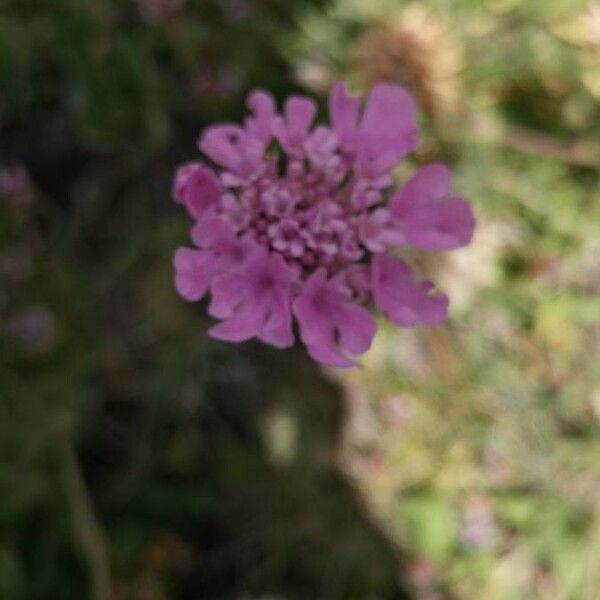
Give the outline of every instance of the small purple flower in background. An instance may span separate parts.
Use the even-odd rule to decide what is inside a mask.
[[[313,359],[329,366],[350,367],[356,364],[352,357],[368,350],[376,331],[375,321],[364,305],[371,299],[388,319],[403,327],[438,324],[447,316],[448,298],[434,291],[433,283],[416,281],[408,265],[389,251],[404,245],[426,250],[450,250],[470,243],[475,223],[469,203],[450,194],[450,172],[442,163],[421,167],[398,191],[387,193],[392,184],[391,169],[419,143],[414,100],[400,85],[382,83],[373,87],[362,110],[359,98],[349,95],[343,83],[334,84],[329,99],[330,126],[313,126],[318,108],[310,98],[292,96],[285,101],[282,114],[277,114],[274,100],[265,91],[253,91],[246,102],[252,114],[243,125],[218,124],[203,131],[198,147],[218,167],[214,170],[199,161],[180,166],[173,184],[174,201],[183,204],[195,222],[190,235],[195,248],[179,248],[174,255],[175,285],[182,298],[196,302],[210,291],[212,298],[208,313],[223,321],[208,332],[215,338],[236,342],[254,338],[283,349],[294,343],[292,320],[296,318],[300,338]]]
[[[208,69],[203,65],[192,73],[189,82],[193,98],[199,103],[203,105],[217,104],[231,100],[235,95],[239,93],[243,85],[244,78],[242,73],[236,69],[223,65],[217,67],[212,69]]]
[[[473,495],[466,498],[461,509],[458,522],[458,538],[461,545],[464,549],[471,550],[483,550],[494,546],[498,543],[500,536],[500,532],[496,521],[491,503],[485,496]]]
[[[150,24],[159,24],[168,22],[176,17],[182,12],[187,0],[136,0],[143,19]]]
[[[6,324],[6,333],[11,337],[25,346],[30,350],[34,352],[42,352],[50,349],[55,339],[56,329],[56,324],[54,315],[47,307],[31,307],[9,318]]]
[[[21,212],[29,208],[35,196],[35,189],[28,170],[24,165],[18,164],[0,167],[0,200],[7,200],[14,211]]]

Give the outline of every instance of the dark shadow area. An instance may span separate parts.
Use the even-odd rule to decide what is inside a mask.
[[[400,550],[370,518],[357,491],[335,463],[335,456],[344,410],[339,388],[328,382],[301,351],[276,352],[251,344],[209,357],[204,386],[195,390],[202,396],[187,417],[186,448],[178,448],[189,468],[175,468],[169,453],[181,443],[182,431],[172,428],[149,446],[144,460],[135,454],[136,445],[127,443],[100,476],[93,457],[111,454],[103,445],[116,437],[107,425],[85,435],[81,450],[84,467],[97,498],[103,519],[115,536],[135,525],[166,553],[161,568],[171,582],[172,598],[239,598],[245,593],[279,593],[288,598],[358,599],[372,595],[387,599],[410,598],[399,584],[402,562]],[[284,465],[269,460],[261,430],[265,415],[275,407],[284,407],[294,418],[298,438],[293,456]],[[123,437],[134,440],[139,435],[140,414],[119,415],[108,402],[90,425],[93,431],[104,421]]]

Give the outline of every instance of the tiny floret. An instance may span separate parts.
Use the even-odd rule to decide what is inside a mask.
[[[246,102],[251,114],[242,125],[228,123],[211,126],[203,132],[197,145],[211,163],[190,162],[177,169],[172,191],[175,202],[183,205],[194,222],[190,235],[193,246],[176,249],[173,259],[175,287],[182,298],[193,303],[210,294],[208,313],[221,321],[208,331],[212,337],[233,343],[255,338],[281,349],[294,344],[294,319],[302,342],[313,359],[330,367],[354,367],[357,356],[368,350],[376,333],[376,322],[366,307],[372,301],[387,319],[402,327],[438,324],[446,318],[448,297],[436,291],[432,283],[416,281],[408,264],[392,254],[394,248],[411,247],[426,250],[450,250],[470,243],[475,223],[469,202],[450,193],[451,173],[445,165],[436,163],[422,167],[395,192],[390,170],[419,143],[415,101],[400,85],[382,83],[372,88],[362,109],[360,99],[349,94],[342,82],[334,84],[329,97],[330,126],[316,125],[317,107],[312,99],[293,95],[285,101],[281,115],[271,95],[259,89],[250,93]]]

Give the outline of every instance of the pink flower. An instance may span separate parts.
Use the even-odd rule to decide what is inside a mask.
[[[390,194],[392,166],[416,146],[418,129],[413,98],[400,86],[384,83],[373,87],[361,112],[360,99],[348,94],[343,83],[337,83],[330,92],[329,107],[332,124],[314,126],[317,105],[310,99],[294,96],[285,101],[283,115],[278,114],[274,100],[263,90],[252,91],[247,102],[251,114],[242,125],[226,123],[210,127],[200,136],[199,148],[218,168],[212,169],[198,161],[181,166],[173,184],[174,201],[184,205],[195,222],[190,235],[195,248],[179,248],[174,255],[175,287],[187,301],[197,301],[210,292],[209,314],[222,321],[209,330],[209,335],[232,343],[254,338],[283,349],[293,344],[292,319],[298,322],[300,338],[315,361],[334,367],[348,367],[370,347],[376,329],[374,320],[364,306],[370,299],[394,323],[406,327],[437,324],[446,317],[448,301],[444,295],[433,293],[433,283],[415,281],[407,264],[387,253],[394,247],[408,245],[427,250],[453,249],[470,242],[475,221],[467,201],[450,194],[450,173],[444,165],[434,164],[422,168],[399,190]]]

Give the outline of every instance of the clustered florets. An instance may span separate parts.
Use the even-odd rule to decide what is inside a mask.
[[[348,354],[361,354],[369,348],[376,330],[374,318],[363,306],[371,298],[388,319],[403,327],[438,323],[446,317],[448,301],[444,295],[434,292],[431,282],[416,283],[407,264],[387,251],[405,245],[428,250],[449,250],[470,243],[475,222],[469,205],[464,199],[450,196],[450,170],[438,163],[422,167],[388,199],[392,167],[418,143],[414,100],[401,86],[383,83],[374,86],[361,113],[359,99],[348,94],[343,83],[335,84],[329,97],[330,126],[313,126],[317,106],[308,98],[292,96],[285,102],[283,115],[277,114],[274,101],[265,91],[252,91],[247,102],[252,114],[242,126],[221,123],[203,131],[198,148],[220,168],[218,172],[197,161],[178,168],[173,187],[174,200],[184,205],[195,222],[190,235],[196,248],[179,248],[174,255],[175,285],[182,298],[197,302],[210,290],[209,314],[223,321],[208,330],[211,337],[236,342],[254,338],[283,349],[293,344],[292,315],[297,320],[300,337],[312,358],[328,366],[349,367],[355,364]]]

